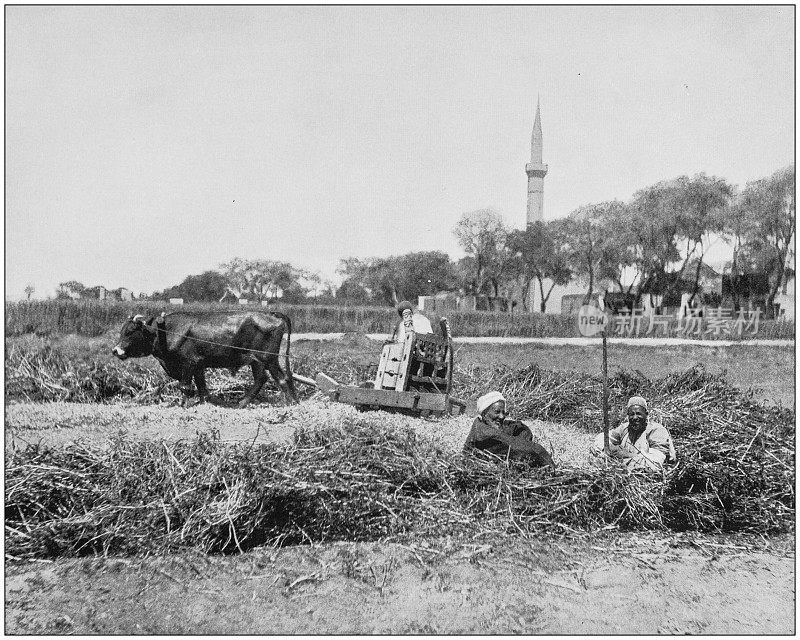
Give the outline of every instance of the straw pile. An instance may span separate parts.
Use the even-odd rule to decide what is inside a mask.
[[[70,337],[57,341],[41,338],[28,337],[11,342],[7,347],[5,362],[6,383],[5,399],[32,402],[75,402],[84,403],[107,402],[112,399],[123,398],[139,402],[156,402],[173,397],[178,400],[180,393],[176,385],[168,379],[155,361],[150,359],[125,363],[114,360],[109,354],[110,349],[103,340],[83,341]]]
[[[112,342],[107,339],[88,339],[69,336],[58,339],[28,336],[8,342],[5,361],[5,401],[99,403],[123,400],[144,404],[179,401],[182,396],[177,382],[166,375],[156,360],[150,357],[122,362],[109,355]],[[345,383],[355,383],[374,378],[377,368],[376,343],[370,341],[372,347],[349,343],[317,346],[308,353],[293,353],[292,371],[312,378],[323,370]],[[236,404],[254,382],[249,367],[244,367],[233,377],[224,369],[209,369],[206,376],[210,390],[220,402]],[[270,377],[260,394],[280,397],[281,390]],[[301,399],[313,395],[313,390],[303,385],[297,385]]]
[[[613,427],[622,417],[627,399],[634,394],[648,398],[652,415],[666,425],[674,439],[679,457],[678,466],[669,474],[663,508],[665,525],[675,529],[773,531],[782,530],[794,514],[795,415],[791,410],[755,402],[751,393],[742,391],[728,384],[724,375],[712,375],[700,365],[652,382],[638,372],[618,371],[610,380],[610,409]],[[545,420],[574,422],[579,427],[595,433],[602,431],[602,379],[594,376],[540,370],[534,366],[521,370],[497,367],[488,377],[493,387],[500,389],[519,413]],[[472,379],[481,379],[477,371]]]
[[[486,457],[456,455],[408,427],[351,414],[316,428],[300,428],[289,444],[226,443],[208,433],[188,442],[136,441],[120,437],[104,448],[77,443],[61,448],[31,446],[6,455],[6,552],[19,557],[114,553],[140,553],[186,546],[227,553],[256,545],[474,534],[484,531],[510,533],[591,531],[610,526],[625,530],[668,529],[683,531],[776,533],[792,530],[794,521],[794,416],[792,411],[755,404],[749,397],[699,368],[652,383],[638,376],[616,377],[615,404],[636,388],[662,409],[679,451],[679,464],[664,477],[632,473],[610,464],[596,469],[561,468],[555,473],[527,468],[522,462],[508,465]],[[546,405],[553,414],[577,410],[564,399]],[[530,372],[522,373],[517,385],[531,385]]]
[[[6,552],[16,557],[148,552],[186,546],[221,552],[243,550],[253,545],[375,539],[407,535],[439,535],[462,532],[548,529],[560,523],[585,528],[609,522],[627,523],[626,504],[637,510],[638,482],[653,483],[646,479],[627,481],[620,473],[594,476],[582,472],[554,476],[520,466],[506,467],[484,457],[453,459],[406,429],[379,432],[356,421],[340,428],[300,431],[290,446],[227,444],[205,434],[195,441],[173,443],[117,439],[108,450],[77,444],[61,449],[44,449],[32,446],[7,461],[6,502]]]

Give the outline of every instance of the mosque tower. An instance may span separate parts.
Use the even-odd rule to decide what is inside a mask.
[[[531,141],[531,161],[525,166],[528,179],[527,220],[527,225],[543,220],[543,188],[544,178],[548,170],[548,166],[542,163],[542,136],[539,101],[537,96],[537,107]]]

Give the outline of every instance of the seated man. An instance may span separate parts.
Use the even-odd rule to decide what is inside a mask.
[[[412,331],[418,334],[432,334],[433,330],[429,320],[422,314],[414,309],[412,305],[407,301],[403,301],[397,305],[397,312],[401,316],[401,320],[394,330],[392,341],[402,343],[407,332]]]
[[[662,424],[648,419],[648,409],[646,400],[638,395],[630,398],[627,404],[627,420],[609,432],[610,457],[620,460],[630,469],[638,468],[661,471],[662,465],[676,462],[676,454],[672,439],[668,431]],[[599,433],[590,449],[594,456],[604,452],[604,433]]]
[[[501,457],[528,461],[531,465],[539,467],[548,466],[555,468],[552,458],[544,448],[537,443],[532,442],[533,436],[529,428],[521,422],[516,420],[505,421],[507,414],[505,399],[500,392],[492,391],[477,399],[478,415],[475,419],[463,448],[464,452],[476,449],[489,452]]]

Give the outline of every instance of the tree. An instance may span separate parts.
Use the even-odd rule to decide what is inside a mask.
[[[471,256],[464,256],[455,262],[454,267],[455,277],[459,288],[468,293],[476,294],[476,284],[475,275],[476,271],[475,262],[475,258]]]
[[[86,290],[86,286],[77,281],[67,281],[59,284],[57,288],[56,295],[56,299],[72,299],[74,294],[81,298]]]
[[[180,284],[166,289],[161,295],[162,299],[175,298],[182,298],[188,301],[195,301],[214,302],[219,300],[225,293],[227,289],[227,282],[224,276],[215,270],[209,270],[200,274],[187,276]]]
[[[741,228],[744,232],[744,240],[736,258],[740,268],[745,264],[755,267],[767,274],[770,285],[767,303],[767,313],[771,318],[774,308],[774,300],[785,276],[787,259],[790,255],[790,243],[795,231],[795,167],[791,166],[778,171],[768,178],[747,183],[736,208],[739,212]]]
[[[456,282],[454,266],[447,254],[441,251],[422,251],[409,253],[389,260],[395,272],[395,279],[398,289],[398,295],[399,299],[414,300],[419,296],[433,295],[442,290],[448,290],[456,287]]]
[[[594,291],[595,282],[601,278],[613,276],[620,278],[620,270],[629,257],[626,247],[627,240],[623,243],[617,239],[624,232],[617,221],[624,219],[626,208],[622,202],[611,201],[602,203],[586,205],[575,210],[566,218],[554,221],[554,236],[560,239],[560,250],[564,256],[568,268],[574,273],[587,278],[588,286],[584,302],[587,303]]]
[[[691,178],[682,177],[678,179],[679,188],[678,205],[680,209],[679,223],[680,227],[679,232],[685,239],[687,243],[686,255],[680,272],[681,276],[693,254],[697,257],[697,266],[695,271],[692,298],[697,294],[703,260],[715,234],[720,234],[725,228],[727,211],[735,190],[723,178],[709,177],[701,173]]]
[[[491,209],[483,209],[463,214],[453,232],[470,260],[462,264],[469,268],[469,276],[466,288],[477,294],[483,292],[487,285],[491,287],[491,292],[495,297],[499,296],[500,285],[506,277],[514,256],[507,246],[509,231],[499,214]]]
[[[722,235],[726,242],[732,245],[731,277],[735,279],[747,272],[747,253],[745,246],[749,223],[748,208],[744,205],[745,201],[744,196],[740,195],[726,211]],[[740,288],[734,285],[732,292],[734,304],[737,310],[740,306]]]
[[[300,284],[305,291],[304,297],[310,293],[315,303],[321,295],[324,296],[330,291],[330,283],[323,283],[323,280],[321,276],[318,272],[304,271]]]
[[[566,285],[573,276],[567,262],[567,256],[562,249],[564,243],[557,237],[558,225],[553,222],[536,221],[524,230],[515,230],[510,233],[507,241],[509,249],[517,260],[516,268],[522,285],[523,297],[523,304],[527,305],[530,284],[534,279],[538,283],[540,294],[540,311],[545,314],[547,301],[555,285]],[[545,292],[545,280],[550,280],[549,286]]]
[[[635,263],[642,279],[641,291],[658,291],[668,296],[674,295],[684,278],[684,273],[692,258],[696,258],[696,270],[691,276],[693,297],[697,293],[704,256],[711,245],[715,236],[725,229],[727,211],[735,189],[723,179],[701,173],[692,177],[682,176],[647,187],[636,193],[630,206],[630,218],[628,226],[635,236],[636,256]]]
[[[630,205],[615,201],[605,207],[601,208],[598,220],[600,233],[604,236],[598,264],[597,274],[599,279],[610,280],[616,284],[620,292],[630,294],[634,286],[641,281],[641,274],[637,266],[638,247],[636,237],[632,230],[632,215]],[[634,272],[627,285],[622,281],[627,269],[632,267]]]
[[[681,256],[678,246],[681,230],[686,226],[681,219],[681,190],[678,180],[660,182],[639,191],[635,194],[630,206],[630,228],[634,236],[637,249],[636,265],[641,277],[640,292],[652,292],[663,288],[667,280],[666,276],[670,265],[679,261]]]
[[[342,283],[336,291],[335,297],[337,302],[348,303],[358,303],[363,304],[369,300],[370,295],[366,288],[359,283],[355,277],[347,277]]]
[[[32,295],[35,291],[35,287],[31,284],[30,283],[25,286],[24,291],[27,300],[31,300],[30,299]]]
[[[362,259],[351,257],[349,258],[341,259],[337,272],[345,276],[345,282],[350,282],[349,291],[355,291],[357,286],[364,290],[367,294],[363,301],[381,304],[390,304],[395,305],[399,302],[398,291],[397,274],[391,263],[392,258],[385,258],[373,257]]]
[[[288,300],[296,301],[304,298],[306,291],[300,281],[308,276],[306,271],[294,267],[289,263],[285,262],[260,259],[256,260],[244,259],[236,257],[220,266],[227,288],[239,297],[261,301],[279,298],[279,292]]]
[[[438,251],[412,252],[412,253],[384,258],[373,257],[364,259],[350,257],[341,260],[337,272],[345,276],[342,286],[344,290],[340,296],[347,297],[363,292],[367,296],[360,298],[380,304],[397,304],[402,299],[414,300],[421,295],[431,295],[440,290],[452,288],[456,281],[454,267],[446,253]]]

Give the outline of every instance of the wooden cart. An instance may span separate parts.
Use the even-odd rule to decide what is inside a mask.
[[[362,408],[381,408],[402,409],[418,412],[423,416],[431,414],[459,414],[465,411],[467,403],[451,395],[453,368],[452,338],[447,320],[443,317],[440,323],[443,335],[406,333],[403,342],[384,344],[376,376],[372,383],[362,386],[343,385],[324,374],[318,374],[315,386],[336,401],[355,405]]]

